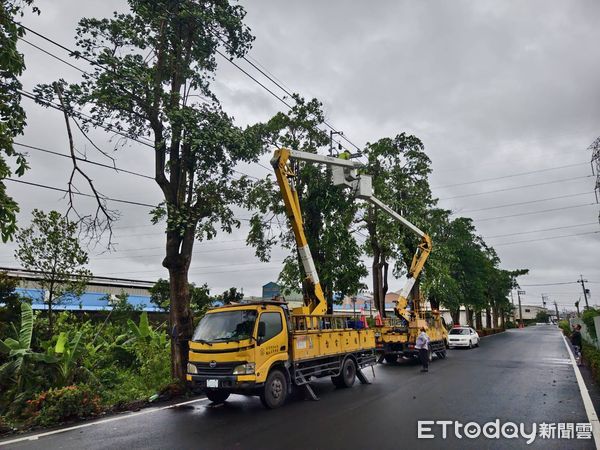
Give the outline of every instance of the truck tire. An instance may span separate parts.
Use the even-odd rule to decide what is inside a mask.
[[[352,358],[346,358],[343,363],[339,376],[332,377],[333,384],[337,387],[344,388],[348,388],[352,387],[355,381],[356,377],[356,364]]]
[[[217,404],[225,402],[226,400],[230,395],[230,393],[226,391],[220,390],[207,390],[206,393],[206,397],[212,402]]]
[[[274,409],[283,405],[286,399],[288,390],[288,384],[286,376],[281,370],[276,369],[270,372],[266,380],[265,385],[260,395],[261,402],[267,409]]]
[[[384,357],[386,363],[391,364],[397,364],[398,362],[398,355],[394,354],[386,354]]]

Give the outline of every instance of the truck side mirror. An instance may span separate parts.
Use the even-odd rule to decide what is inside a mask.
[[[266,326],[265,322],[260,321],[258,325],[257,335],[258,341],[261,341],[266,335]]]

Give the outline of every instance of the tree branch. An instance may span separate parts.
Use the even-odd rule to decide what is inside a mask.
[[[109,233],[108,244],[109,248],[112,243],[112,223],[117,217],[117,212],[108,208],[104,196],[99,193],[94,185],[93,180],[78,166],[73,137],[70,125],[69,116],[64,101],[61,88],[58,83],[54,83],[54,87],[64,115],[69,143],[69,147],[72,163],[72,168],[68,183],[69,207],[66,214],[68,216],[71,211],[78,217],[80,225],[85,229],[85,233],[89,239],[98,241],[105,232]],[[94,215],[85,216],[81,216],[78,212],[74,204],[73,191],[74,187],[73,182],[76,173],[79,173],[87,182],[96,200],[97,207]],[[91,141],[86,134],[86,138]]]

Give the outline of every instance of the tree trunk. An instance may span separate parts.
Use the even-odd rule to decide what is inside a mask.
[[[497,306],[493,306],[492,308],[493,322],[493,328],[499,328],[499,309]]]
[[[482,316],[482,311],[480,310],[476,312],[476,314],[475,318],[476,324],[475,328],[478,330],[482,330],[483,329]]]
[[[48,333],[50,337],[52,336],[53,332],[53,314],[52,308],[54,297],[54,284],[55,283],[51,282],[49,291],[48,304]]]
[[[493,328],[491,318],[491,311],[489,307],[488,306],[485,310],[486,314],[486,328]]]
[[[381,287],[382,279],[381,274],[380,253],[377,248],[373,248],[373,258],[372,269],[373,291],[373,300],[375,308],[378,310],[381,317],[385,317],[385,311],[382,306],[381,291]]]
[[[469,307],[465,307],[466,318],[468,326],[473,327],[473,309],[472,311]]]
[[[505,314],[504,310],[502,310],[500,311],[501,327],[503,329],[505,329],[505,325],[506,321],[505,318]]]
[[[189,307],[189,295],[190,297],[187,269],[185,266],[169,269],[170,282],[171,305],[169,313],[169,317],[171,341],[171,376],[183,381],[186,379],[189,347],[189,341],[192,336],[192,318],[191,311]]]
[[[388,290],[388,274],[389,264],[384,256],[381,264],[382,268],[382,272],[381,295],[381,301],[383,313],[382,318],[386,316],[385,310],[386,306],[386,297]]]
[[[453,325],[460,325],[460,307],[458,307],[455,309],[450,311],[453,323]]]

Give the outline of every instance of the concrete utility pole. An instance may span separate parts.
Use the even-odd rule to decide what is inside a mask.
[[[546,305],[548,297],[546,294],[541,294],[542,300],[543,308],[546,308]]]
[[[557,317],[557,321],[561,320],[560,319],[557,303],[556,300],[554,303]]]
[[[585,288],[585,282],[588,282],[588,280],[584,280],[582,276],[583,275],[580,275],[580,279],[576,281],[582,285],[582,286],[585,302],[585,309],[589,309],[589,308],[587,293],[590,291]]]
[[[521,298],[521,294],[525,295],[526,293],[525,291],[517,290],[518,297],[519,313],[519,328],[523,328],[524,327],[523,323],[522,312]]]

